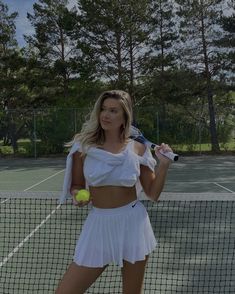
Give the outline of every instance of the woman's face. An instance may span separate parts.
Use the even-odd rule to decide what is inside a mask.
[[[115,99],[111,98],[108,98],[103,101],[102,107],[101,105],[100,120],[100,124],[103,130],[108,131],[113,130],[120,130],[120,127],[125,125],[124,111],[119,101]]]

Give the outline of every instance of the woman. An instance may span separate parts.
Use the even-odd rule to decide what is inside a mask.
[[[129,139],[132,116],[131,100],[129,94],[124,91],[114,90],[105,92],[98,98],[88,121],[84,124],[80,134],[75,136],[70,153],[67,159],[66,171],[64,185],[64,194],[61,199],[61,203],[65,200],[66,194],[71,194],[76,205],[80,206],[87,205],[89,201],[83,202],[75,202],[75,195],[81,189],[88,188],[91,195],[92,208],[86,220],[81,234],[77,243],[73,261],[66,272],[59,285],[56,294],[74,294],[84,293],[102,273],[108,264],[115,263],[121,267],[123,283],[123,293],[141,293],[145,269],[149,254],[156,248],[156,242],[146,209],[142,203],[137,199],[136,190],[136,185],[139,180],[146,194],[152,201],[157,201],[163,188],[170,162],[166,157],[161,155],[159,151],[172,151],[168,145],[162,144],[155,152],[159,160],[157,170],[155,171],[156,162],[151,153],[143,144]]]

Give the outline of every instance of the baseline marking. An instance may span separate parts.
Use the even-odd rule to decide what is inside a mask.
[[[222,185],[219,184],[215,182],[212,183],[214,184],[228,191],[229,191],[229,192],[234,194],[235,192],[227,188]]]
[[[37,186],[38,185],[39,185],[44,182],[63,172],[64,172],[65,169],[62,170],[54,174],[39,182],[23,190],[23,192],[25,192],[31,189],[32,188]],[[2,201],[1,200],[1,204],[2,204],[10,200],[10,198],[6,199]]]
[[[65,169],[62,170],[54,174],[39,182],[29,187],[22,191],[24,191],[24,192],[29,190],[34,187],[41,184],[42,183],[48,180],[61,173],[64,172]]]
[[[6,256],[0,264],[0,268],[1,267],[6,264],[9,260],[10,259],[12,258],[14,254],[18,252],[21,247],[43,226],[51,217],[56,211],[57,210],[59,209],[61,205],[58,205],[51,213],[47,215],[47,217],[43,220],[42,220],[40,224],[36,226],[34,230],[32,230],[30,234],[25,237],[13,250],[13,251],[9,253],[7,257]]]
[[[14,248],[12,252],[9,253],[7,257],[6,256],[0,264],[0,268],[4,265],[12,258],[14,254],[18,252],[21,247],[38,231],[51,217],[61,206],[61,204],[59,204],[51,213],[47,215],[47,216],[32,232],[27,236]],[[42,183],[64,171],[64,169],[54,174],[39,182],[23,190],[23,192],[25,192],[38,185]],[[6,202],[11,199],[9,198],[1,202],[1,204]]]

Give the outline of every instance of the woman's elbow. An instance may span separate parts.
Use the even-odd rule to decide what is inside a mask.
[[[146,195],[153,201],[156,202],[158,202],[159,198],[160,198],[161,192],[156,192],[158,193],[154,192],[156,193],[150,193]]]
[[[157,202],[160,196],[161,192],[162,191],[156,191],[155,189],[151,189],[151,187],[146,188],[148,189],[144,189],[144,191],[147,197],[151,200],[155,202]]]

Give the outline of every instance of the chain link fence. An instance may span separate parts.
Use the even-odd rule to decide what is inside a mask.
[[[74,135],[79,132],[89,113],[89,108],[78,109],[74,108],[49,108],[45,109],[27,109],[0,111],[0,155],[13,154],[35,157],[63,154],[66,150],[64,144],[72,139]],[[147,138],[155,143],[166,142],[173,146],[177,152],[191,152],[195,151],[200,152],[205,151],[205,148],[210,150],[210,143],[209,120],[199,112],[195,111],[193,115],[185,112],[185,110],[179,108],[175,109],[173,108],[162,111],[158,111],[153,107],[143,108],[134,108],[134,122]],[[223,150],[231,151],[235,151],[234,116],[217,120],[217,131],[220,144]]]

